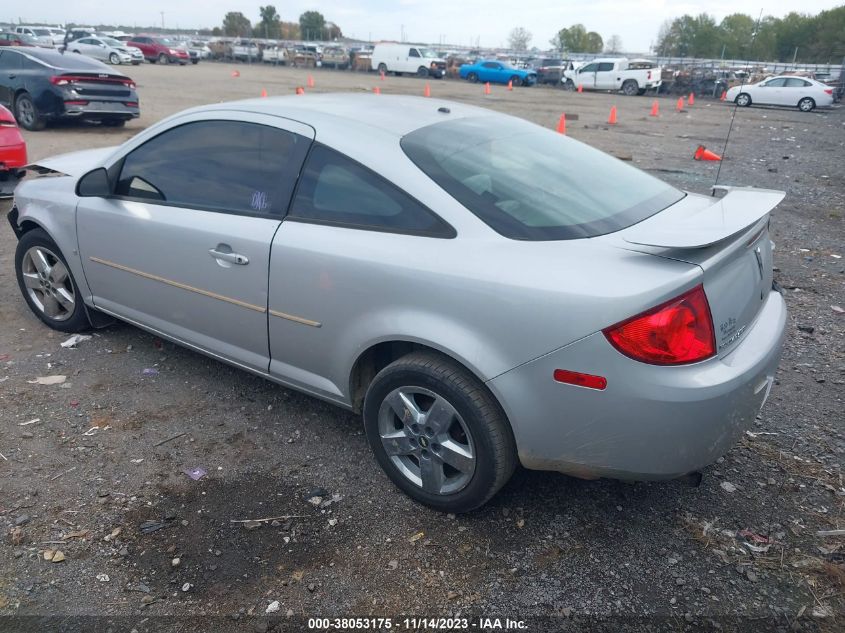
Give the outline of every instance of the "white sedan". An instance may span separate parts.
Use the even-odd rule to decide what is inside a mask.
[[[143,54],[137,47],[127,46],[124,42],[108,37],[102,36],[98,37],[91,36],[81,38],[70,43],[67,48],[74,53],[81,54],[115,65],[126,63],[137,65],[143,62]]]
[[[754,84],[732,87],[728,91],[725,99],[735,102],[738,106],[747,107],[753,104],[762,105],[774,105],[795,107],[804,112],[809,112],[818,107],[827,107],[833,104],[833,88],[813,79],[793,76],[776,76]]]

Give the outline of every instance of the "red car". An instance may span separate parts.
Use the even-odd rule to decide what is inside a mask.
[[[21,134],[14,117],[8,109],[0,104],[0,198],[8,197],[12,195],[15,186],[21,173],[21,169],[27,164],[27,151],[25,142]]]
[[[145,58],[152,63],[159,62],[163,64],[174,63],[185,65],[190,62],[190,57],[187,51],[183,49],[177,48],[177,44],[165,38],[153,36],[137,35],[125,43],[129,46],[133,46],[141,50]]]
[[[37,46],[35,39],[28,35],[11,32],[0,32],[0,46]]]

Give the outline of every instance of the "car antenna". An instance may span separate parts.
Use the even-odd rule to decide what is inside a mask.
[[[735,117],[739,106],[735,101],[733,106],[728,130],[721,155],[722,157],[718,164],[717,171],[711,195],[716,196],[721,169],[725,156]],[[762,19],[763,10],[762,7],[748,48],[749,52],[749,57],[759,32]],[[741,78],[740,88],[740,92],[746,83],[746,79],[751,76],[749,71]],[[751,61],[749,58],[749,65],[750,67]]]

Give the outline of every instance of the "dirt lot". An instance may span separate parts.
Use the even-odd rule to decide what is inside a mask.
[[[46,328],[29,313],[17,289],[13,270],[14,236],[4,219],[0,226],[0,517],[0,630],[22,630],[305,630],[308,616],[480,615],[528,619],[528,630],[814,630],[843,630],[845,537],[816,535],[819,530],[845,529],[843,475],[845,251],[845,118],[843,108],[821,114],[757,108],[738,112],[719,182],[784,189],[789,193],[772,218],[777,281],[784,287],[790,312],[788,340],[772,396],[749,434],[728,455],[706,470],[701,484],[582,481],[557,474],[521,471],[487,507],[468,516],[446,516],[417,505],[395,490],[370,457],[359,417],[163,342],[128,325],[111,326],[74,350],[59,347],[65,337]],[[652,98],[570,93],[546,88],[483,91],[482,87],[454,81],[431,81],[433,96],[480,104],[551,127],[567,112],[568,133],[687,189],[707,193],[719,164],[691,160],[699,142],[721,154],[731,108],[703,99],[679,114],[671,100],[661,100],[661,117],[648,117]],[[143,116],[122,130],[64,126],[26,135],[32,159],[84,148],[117,144],[156,121],[188,106],[260,95],[287,95],[306,82],[306,71],[202,63],[198,67],[143,66],[126,71],[138,82]],[[384,93],[423,94],[421,80],[316,70],[314,92],[371,90],[377,84]],[[67,375],[63,385],[31,384],[36,376]],[[260,527],[231,521],[291,515]],[[62,550],[64,562],[46,562],[45,549]],[[209,472],[197,482],[182,472],[196,466]],[[618,125],[606,125],[610,106],[618,106]],[[322,497],[321,506],[305,500],[312,492]],[[273,600],[280,610],[264,616]]]

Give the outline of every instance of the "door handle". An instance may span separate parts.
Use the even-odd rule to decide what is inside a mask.
[[[244,255],[231,252],[223,252],[213,248],[209,250],[210,255],[216,259],[239,265],[246,265],[249,263],[249,259]]]

